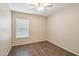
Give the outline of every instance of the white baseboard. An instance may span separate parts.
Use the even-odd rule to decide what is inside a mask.
[[[70,52],[79,56],[79,54],[71,51],[71,50],[68,49],[55,43],[48,40],[50,42],[64,49],[65,50],[69,51]]]
[[[8,50],[6,54],[7,57],[9,53],[12,47],[12,45]]]
[[[28,42],[29,43],[25,42],[27,43],[15,44],[11,46],[16,46],[28,44],[39,42],[44,41],[48,41],[46,40],[38,40],[40,41]]]

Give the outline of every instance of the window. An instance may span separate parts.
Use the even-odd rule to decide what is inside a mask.
[[[24,19],[16,18],[16,38],[20,38],[29,37],[29,20]]]

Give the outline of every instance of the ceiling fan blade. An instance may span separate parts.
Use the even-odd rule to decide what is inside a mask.
[[[53,5],[48,5],[45,7],[53,7]]]

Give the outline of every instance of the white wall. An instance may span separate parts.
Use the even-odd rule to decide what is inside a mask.
[[[74,53],[78,55],[79,55],[79,5],[75,5],[77,6],[72,6],[64,8],[51,16],[48,18],[48,41],[49,41],[61,47]]]
[[[0,56],[4,56],[8,54],[11,48],[11,16],[9,8],[7,5],[8,4],[0,4]]]
[[[47,17],[35,15],[27,14],[28,13],[23,14],[25,13],[16,12],[12,12],[12,36],[13,46],[26,44],[31,43],[42,41],[46,40],[46,27],[47,21]],[[24,19],[29,20],[30,26],[30,32],[28,33],[30,33],[29,37],[25,38],[21,38],[21,39],[16,38],[16,18],[20,18]]]

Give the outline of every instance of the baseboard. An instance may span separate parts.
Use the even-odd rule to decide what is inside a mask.
[[[8,55],[9,54],[12,47],[12,45],[8,50],[6,54],[7,57]]]
[[[28,44],[35,43],[43,41],[48,41],[46,40],[42,40],[38,41],[31,42],[19,44],[17,44],[11,46],[16,46]]]
[[[78,56],[79,56],[79,54],[71,51],[71,50],[68,49],[55,43],[48,40],[48,42],[52,43],[63,49],[72,53]]]

